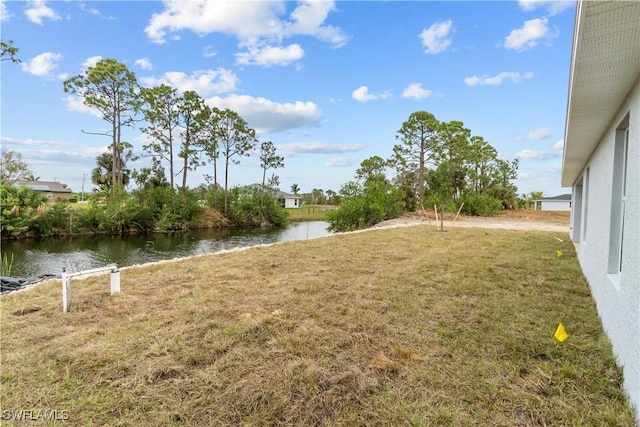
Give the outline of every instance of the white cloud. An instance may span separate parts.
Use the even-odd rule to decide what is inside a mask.
[[[86,59],[82,64],[83,70],[85,70],[91,67],[93,67],[103,58],[100,56],[94,56]]]
[[[199,70],[190,75],[183,72],[174,71],[164,73],[160,78],[152,77],[145,77],[139,79],[142,84],[150,87],[165,84],[169,86],[174,87],[180,92],[184,92],[190,90],[194,91],[204,97],[213,94],[225,93],[234,91],[239,80],[236,74],[229,70],[221,68],[215,70]]]
[[[23,71],[38,76],[46,76],[57,67],[57,62],[62,59],[62,55],[58,53],[45,52],[36,56],[31,59],[20,64]]]
[[[367,86],[362,86],[352,92],[352,98],[359,102],[365,103],[373,100],[380,99],[387,99],[391,98],[391,93],[387,91],[380,94],[370,94]]]
[[[436,54],[445,51],[451,43],[451,39],[447,38],[452,28],[452,20],[448,20],[443,22],[437,22],[427,29],[424,29],[419,36],[422,41],[422,44],[425,49],[425,53],[432,54]]]
[[[422,88],[422,83],[412,83],[406,88],[405,88],[402,94],[402,97],[407,98],[422,99],[430,97],[432,95],[432,91],[427,89]]]
[[[515,158],[523,160],[546,160],[556,158],[561,156],[561,153],[557,150],[535,150],[525,149],[515,154]]]
[[[535,129],[528,132],[525,136],[519,137],[515,139],[522,140],[541,140],[546,138],[550,136],[551,134],[550,130],[546,128],[538,128],[540,129]]]
[[[153,66],[149,59],[145,57],[146,58],[141,58],[136,60],[134,63],[136,65],[145,70],[150,70],[154,67]]]
[[[330,43],[337,48],[346,43],[346,37],[339,28],[323,24],[329,13],[335,9],[334,1],[313,1],[309,0],[299,1],[296,9],[287,18],[281,19],[287,10],[285,1],[228,2],[203,0],[164,1],[165,9],[160,13],[153,14],[144,32],[151,41],[157,43],[164,43],[168,33],[189,30],[201,35],[217,32],[237,36],[240,46],[261,46],[280,42],[283,38],[298,35],[311,36]]]
[[[563,150],[564,148],[564,140],[562,139],[563,140],[559,140],[555,143],[553,148],[556,150]]]
[[[8,11],[5,4],[2,2],[0,2],[0,22],[3,22],[8,21],[11,16],[12,16]]]
[[[79,8],[84,12],[98,16],[100,16],[101,15],[99,10],[95,8],[91,7],[88,7],[86,3],[82,2],[83,3],[79,3]]]
[[[59,15],[52,9],[46,5],[44,0],[32,0],[27,2],[27,6],[25,8],[25,14],[30,22],[40,25],[43,25],[43,19],[57,20],[61,19]]]
[[[552,16],[556,15],[569,8],[576,3],[573,1],[549,0],[519,0],[519,4],[522,10],[527,11],[532,11],[541,8],[547,9],[548,13]]]
[[[83,103],[83,99],[77,96],[66,96],[68,97],[62,98],[65,104],[68,111],[74,111],[92,115],[101,119],[102,119],[102,114],[98,110],[89,107]]]
[[[0,140],[3,144],[8,145],[20,146],[37,147],[47,146],[52,147],[79,147],[80,145],[76,143],[64,141],[46,140],[41,140],[29,138],[25,139],[19,139],[8,137],[0,137]]]
[[[293,143],[277,144],[278,153],[283,153],[283,155],[300,154],[337,154],[351,152],[358,152],[364,148],[364,144],[331,144],[316,142],[302,142],[298,143]]]
[[[376,96],[368,93],[368,89],[366,86],[362,86],[352,92],[352,98],[358,101],[363,103],[374,100],[377,98]]]
[[[217,54],[213,48],[212,46],[205,46],[203,49],[203,56],[207,58],[213,57],[217,55]]]
[[[241,65],[260,65],[264,66],[279,65],[288,65],[300,59],[304,56],[304,50],[297,44],[292,44],[286,47],[268,46],[262,47],[252,46],[248,46],[248,51],[235,54],[237,63]]]
[[[323,163],[327,167],[349,167],[355,164],[357,164],[357,160],[339,157],[334,157]]]
[[[536,46],[541,39],[548,39],[556,36],[557,34],[550,31],[547,18],[536,18],[525,22],[522,28],[512,30],[510,34],[505,38],[504,47],[508,49],[512,49],[518,51],[522,51]]]
[[[291,103],[277,103],[262,97],[254,97],[246,95],[231,95],[225,98],[219,97],[212,97],[205,100],[208,105],[222,109],[227,108],[236,112],[259,134],[272,133],[305,126],[317,126],[322,118],[321,110],[315,103],[298,101]]]
[[[526,72],[522,74],[518,72],[501,72],[494,76],[485,75],[481,76],[474,76],[465,78],[464,81],[468,86],[487,85],[501,85],[504,80],[510,80],[515,83],[519,82],[523,80],[533,78],[535,73],[531,72]]]
[[[298,6],[291,14],[292,22],[285,24],[285,34],[290,36],[295,35],[304,35],[311,36],[330,43],[335,47],[340,47],[346,44],[346,37],[339,28],[323,24],[327,18],[329,13],[335,10],[334,1],[327,1],[303,0],[298,2]]]

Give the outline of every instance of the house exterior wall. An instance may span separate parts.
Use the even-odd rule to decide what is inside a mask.
[[[47,197],[48,199],[56,201],[61,200],[70,200],[73,195],[72,193],[46,192]],[[51,197],[49,197],[49,194],[51,194]]]
[[[572,213],[572,240],[579,243],[578,256],[583,272],[589,283],[605,331],[610,338],[617,361],[624,371],[624,387],[636,412],[636,417],[640,419],[640,213],[640,80],[638,79],[617,113],[573,186],[574,201],[573,208],[581,211]],[[629,136],[627,158],[626,195],[623,223],[624,230],[620,260],[620,272],[611,273],[610,254],[613,250],[612,221],[616,221],[615,187],[616,173],[614,167],[617,131],[628,116]]]
[[[541,200],[541,211],[571,211],[571,202],[567,200]]]
[[[285,203],[285,208],[297,208],[301,207],[300,199],[296,198],[286,198],[284,199]]]

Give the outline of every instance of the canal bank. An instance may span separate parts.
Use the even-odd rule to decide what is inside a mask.
[[[31,277],[49,274],[59,275],[64,269],[68,272],[90,269],[114,263],[121,267],[144,264],[186,257],[273,243],[314,238],[330,234],[327,230],[328,223],[324,221],[295,222],[285,227],[268,229],[227,229],[199,230],[186,233],[133,235],[125,236],[81,236],[62,238],[34,239],[2,242],[2,256],[12,260],[11,277]]]

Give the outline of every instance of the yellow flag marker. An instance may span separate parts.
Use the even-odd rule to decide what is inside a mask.
[[[568,336],[568,335],[562,323],[560,323],[557,328],[554,334],[554,337],[560,342],[561,342],[565,341]]]
[[[556,250],[556,254],[559,259],[562,255],[562,252],[560,250]]]

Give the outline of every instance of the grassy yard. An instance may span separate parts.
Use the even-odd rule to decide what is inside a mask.
[[[621,389],[621,379],[567,234],[460,228],[448,233],[430,232],[427,225],[338,235],[121,270],[122,294],[108,296],[108,275],[74,281],[71,313],[61,313],[60,282],[51,282],[1,298],[1,410],[68,410],[68,425],[166,426],[171,425],[289,425],[546,426],[635,426]],[[564,324],[570,337],[561,344],[552,337],[559,322]]]
[[[337,209],[337,206],[325,205],[305,205],[300,208],[290,208],[286,210],[289,212],[289,220],[293,222],[301,221],[305,221],[326,220],[326,213],[331,210]]]

